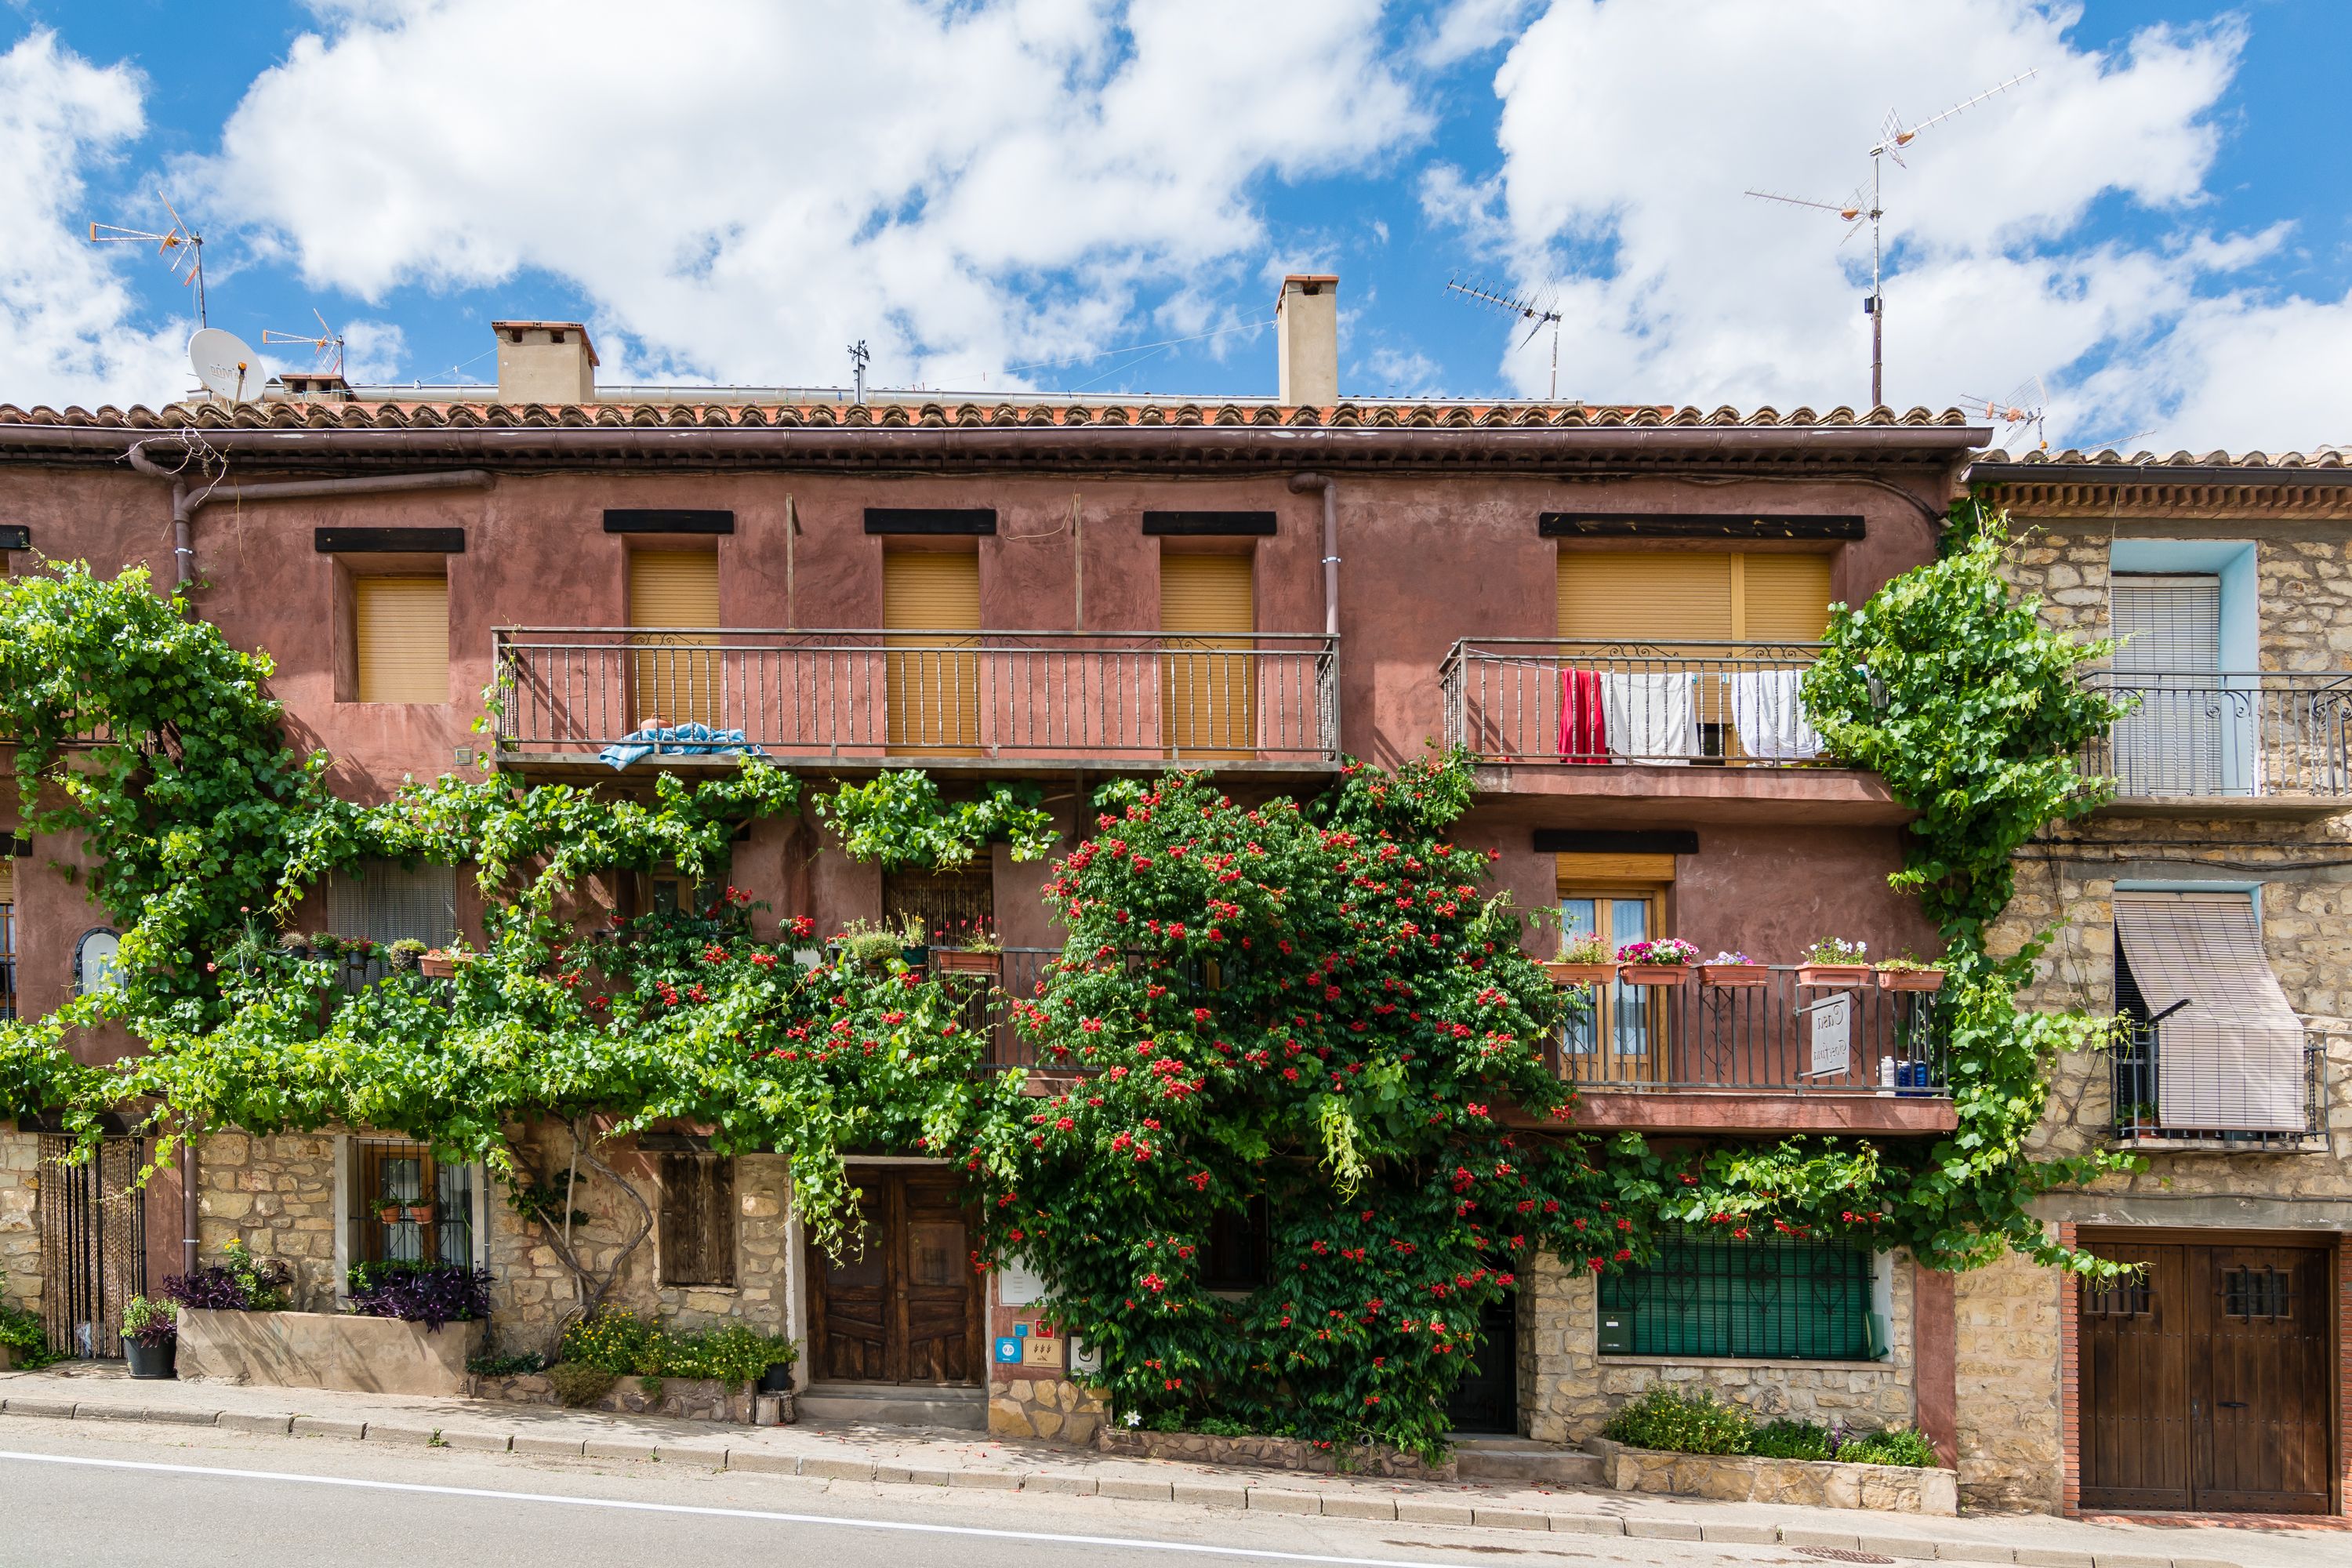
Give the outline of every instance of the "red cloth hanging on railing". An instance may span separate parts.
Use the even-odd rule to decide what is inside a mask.
[[[1587,669],[1564,668],[1560,671],[1559,712],[1558,748],[1563,762],[1582,764],[1604,764],[1610,761],[1600,674]]]

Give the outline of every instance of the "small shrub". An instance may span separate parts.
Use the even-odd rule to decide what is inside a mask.
[[[256,1259],[241,1239],[232,1239],[224,1249],[221,1263],[200,1267],[194,1274],[166,1278],[163,1289],[164,1296],[181,1307],[204,1310],[257,1311],[282,1311],[291,1308],[291,1274],[282,1261]]]
[[[175,1341],[177,1331],[176,1318],[177,1309],[172,1302],[152,1300],[143,1295],[134,1295],[125,1305],[123,1314],[123,1334],[146,1348],[160,1348]]]
[[[489,1272],[457,1264],[394,1260],[354,1263],[348,1272],[349,1310],[354,1314],[425,1323],[429,1331],[436,1331],[448,1322],[487,1318],[489,1310],[488,1292],[492,1280]]]
[[[1244,1422],[1222,1416],[1209,1415],[1202,1418],[1194,1424],[1194,1430],[1203,1435],[1232,1437],[1245,1436],[1253,1434],[1253,1428]]]
[[[1732,1455],[1748,1452],[1754,1434],[1747,1414],[1719,1402],[1710,1391],[1685,1396],[1670,1388],[1656,1387],[1612,1415],[1603,1429],[1605,1437],[1634,1447],[1700,1454]]]
[[[14,1351],[14,1363],[18,1368],[31,1370],[49,1365],[66,1358],[50,1349],[40,1320],[37,1313],[7,1302],[5,1298],[5,1270],[0,1270],[0,1345]]]
[[[656,1376],[645,1376],[638,1380],[639,1391],[648,1398],[660,1398],[665,1386],[665,1379]]]
[[[1836,1457],[1841,1462],[1925,1468],[1936,1468],[1941,1463],[1931,1444],[1916,1429],[1897,1426],[1848,1440],[1839,1447]]]
[[[1169,1409],[1157,1413],[1151,1419],[1150,1425],[1153,1430],[1167,1433],[1178,1432],[1183,1429],[1184,1422],[1182,1412],[1173,1409]]]
[[[1613,958],[1613,946],[1609,941],[1597,933],[1587,933],[1563,939],[1559,954],[1559,962],[1581,964],[1595,964],[1612,962]]]
[[[770,1364],[793,1363],[797,1352],[790,1339],[761,1333],[740,1323],[687,1332],[674,1332],[646,1322],[625,1310],[613,1309],[567,1326],[561,1340],[558,1360],[600,1366],[616,1375],[716,1380],[737,1387],[761,1379]]]
[[[566,1361],[550,1367],[546,1374],[559,1399],[566,1407],[583,1408],[593,1406],[610,1391],[616,1380],[615,1374],[605,1368]]]
[[[541,1352],[531,1352],[503,1355],[485,1355],[469,1358],[467,1370],[477,1376],[499,1377],[535,1374],[548,1370],[546,1359]]]
[[[1749,1452],[1760,1457],[1801,1460],[1825,1460],[1832,1457],[1830,1430],[1813,1422],[1779,1418],[1754,1429]]]

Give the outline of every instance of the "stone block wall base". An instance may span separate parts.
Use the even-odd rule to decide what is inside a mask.
[[[1619,1490],[1730,1500],[1903,1512],[1951,1517],[1958,1513],[1957,1479],[1948,1469],[1676,1453],[1633,1448],[1606,1439],[1592,1438],[1584,1447],[1602,1460],[1602,1484]]]
[[[644,1378],[625,1374],[591,1408],[605,1412],[724,1423],[754,1424],[756,1396],[751,1384],[732,1384],[711,1379]],[[542,1373],[475,1377],[471,1381],[471,1397],[545,1406],[558,1406],[562,1403],[549,1379]],[[781,1399],[781,1425],[794,1419],[791,1394],[763,1397]]]
[[[179,1315],[178,1375],[236,1384],[415,1395],[461,1396],[468,1389],[467,1360],[480,1353],[488,1325],[479,1321],[447,1324],[438,1331],[397,1320],[342,1314],[242,1311],[184,1309]]]
[[[1452,1481],[1457,1479],[1456,1462],[1451,1455],[1443,1464],[1431,1465],[1415,1455],[1378,1444],[1319,1447],[1307,1440],[1261,1436],[1222,1436],[1185,1432],[1163,1432],[1104,1426],[1097,1434],[1095,1447],[1104,1453],[1220,1466],[1254,1466],[1297,1472],[1347,1473],[1404,1479]]]
[[[1108,1416],[1100,1397],[1083,1385],[1062,1377],[1006,1377],[999,1373],[989,1384],[988,1429],[992,1436],[1043,1438],[1084,1446],[1093,1440]]]

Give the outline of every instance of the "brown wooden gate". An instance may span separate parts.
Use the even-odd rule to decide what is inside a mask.
[[[2084,1247],[2102,1257],[2145,1266],[2137,1279],[2080,1286],[2081,1502],[2086,1508],[2323,1513],[2329,1510],[2332,1437],[2331,1256],[2326,1248],[2252,1237],[2211,1244],[2112,1235],[2084,1238]]]
[[[927,1167],[863,1167],[851,1170],[851,1181],[862,1190],[863,1250],[836,1263],[810,1244],[812,1377],[815,1380],[971,1385],[980,1383],[984,1368],[979,1275],[971,1266],[970,1235],[959,1180],[952,1173]]]

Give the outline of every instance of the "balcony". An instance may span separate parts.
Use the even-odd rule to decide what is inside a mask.
[[[1440,669],[1447,742],[1478,752],[1482,790],[1573,797],[1595,826],[1668,816],[1678,821],[1895,824],[1910,817],[1874,773],[1844,767],[1826,754],[1800,702],[1798,684],[1822,651],[1819,644],[1591,642],[1557,639],[1487,638],[1456,642]]]
[[[2137,1019],[2113,1053],[2113,1135],[2117,1144],[2145,1150],[2268,1153],[2326,1150],[2327,1063],[2330,1051],[2352,1045],[2352,1035],[2306,1026],[2300,1055],[2292,1071],[2284,1063],[2267,1075],[2250,1065],[2256,1052],[2195,1050],[2179,1041],[2168,1073],[2163,1047],[2165,1026]]]
[[[1268,633],[1211,637],[1108,633],[508,627],[493,634],[499,699],[496,756],[502,765],[552,773],[597,769],[597,752],[649,723],[735,731],[773,760],[845,772],[914,765],[940,772],[1155,771],[1170,766],[1209,765],[1226,774],[1327,773],[1338,766],[1337,639],[1320,635]],[[663,767],[732,766],[729,754],[661,752],[650,761]]]
[[[2104,691],[2136,701],[2137,707],[2084,752],[2084,769],[2116,778],[2116,800],[2105,810],[2118,816],[2316,818],[2345,810],[2352,795],[2352,672],[2185,674],[2103,671],[2086,678]]]

